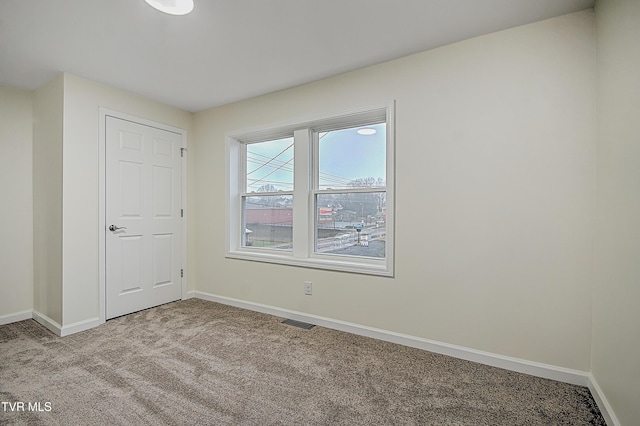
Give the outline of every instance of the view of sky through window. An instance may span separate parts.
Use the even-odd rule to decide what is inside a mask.
[[[365,186],[384,186],[386,177],[386,123],[370,125],[319,133],[319,170],[318,189],[341,189]],[[293,136],[281,139],[249,144],[247,146],[247,192],[272,192],[293,190],[294,162],[294,145]],[[361,129],[373,129],[376,133],[363,135],[357,132]]]
[[[319,133],[319,170],[318,189],[340,189],[367,186],[384,186],[386,177],[386,123],[373,125]],[[358,134],[361,129],[375,129],[375,134]]]
[[[289,191],[293,191],[294,171],[294,141],[293,137],[289,137],[281,139],[250,144],[247,147],[247,158],[246,162],[247,178],[247,192],[266,192]]]

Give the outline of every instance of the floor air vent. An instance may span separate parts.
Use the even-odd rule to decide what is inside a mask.
[[[281,323],[308,330],[314,327],[316,325],[303,322],[290,319],[286,319]]]

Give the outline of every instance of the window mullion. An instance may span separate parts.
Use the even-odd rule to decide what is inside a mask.
[[[293,214],[293,256],[305,258],[309,256],[310,245],[308,240],[309,236],[310,217],[309,210],[310,201],[309,200],[311,184],[311,134],[309,129],[294,130],[294,169]]]

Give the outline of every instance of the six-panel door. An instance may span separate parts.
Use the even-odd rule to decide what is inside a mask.
[[[106,127],[106,313],[107,319],[177,300],[181,298],[181,135],[176,133],[112,117],[107,116]]]

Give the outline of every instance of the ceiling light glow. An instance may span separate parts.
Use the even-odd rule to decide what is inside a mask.
[[[168,14],[175,15],[185,15],[189,13],[193,10],[194,6],[194,0],[145,0],[147,4],[160,11]]]
[[[366,135],[364,136],[372,135],[376,133],[376,130],[372,128],[362,128],[357,130],[357,133],[361,135]]]

